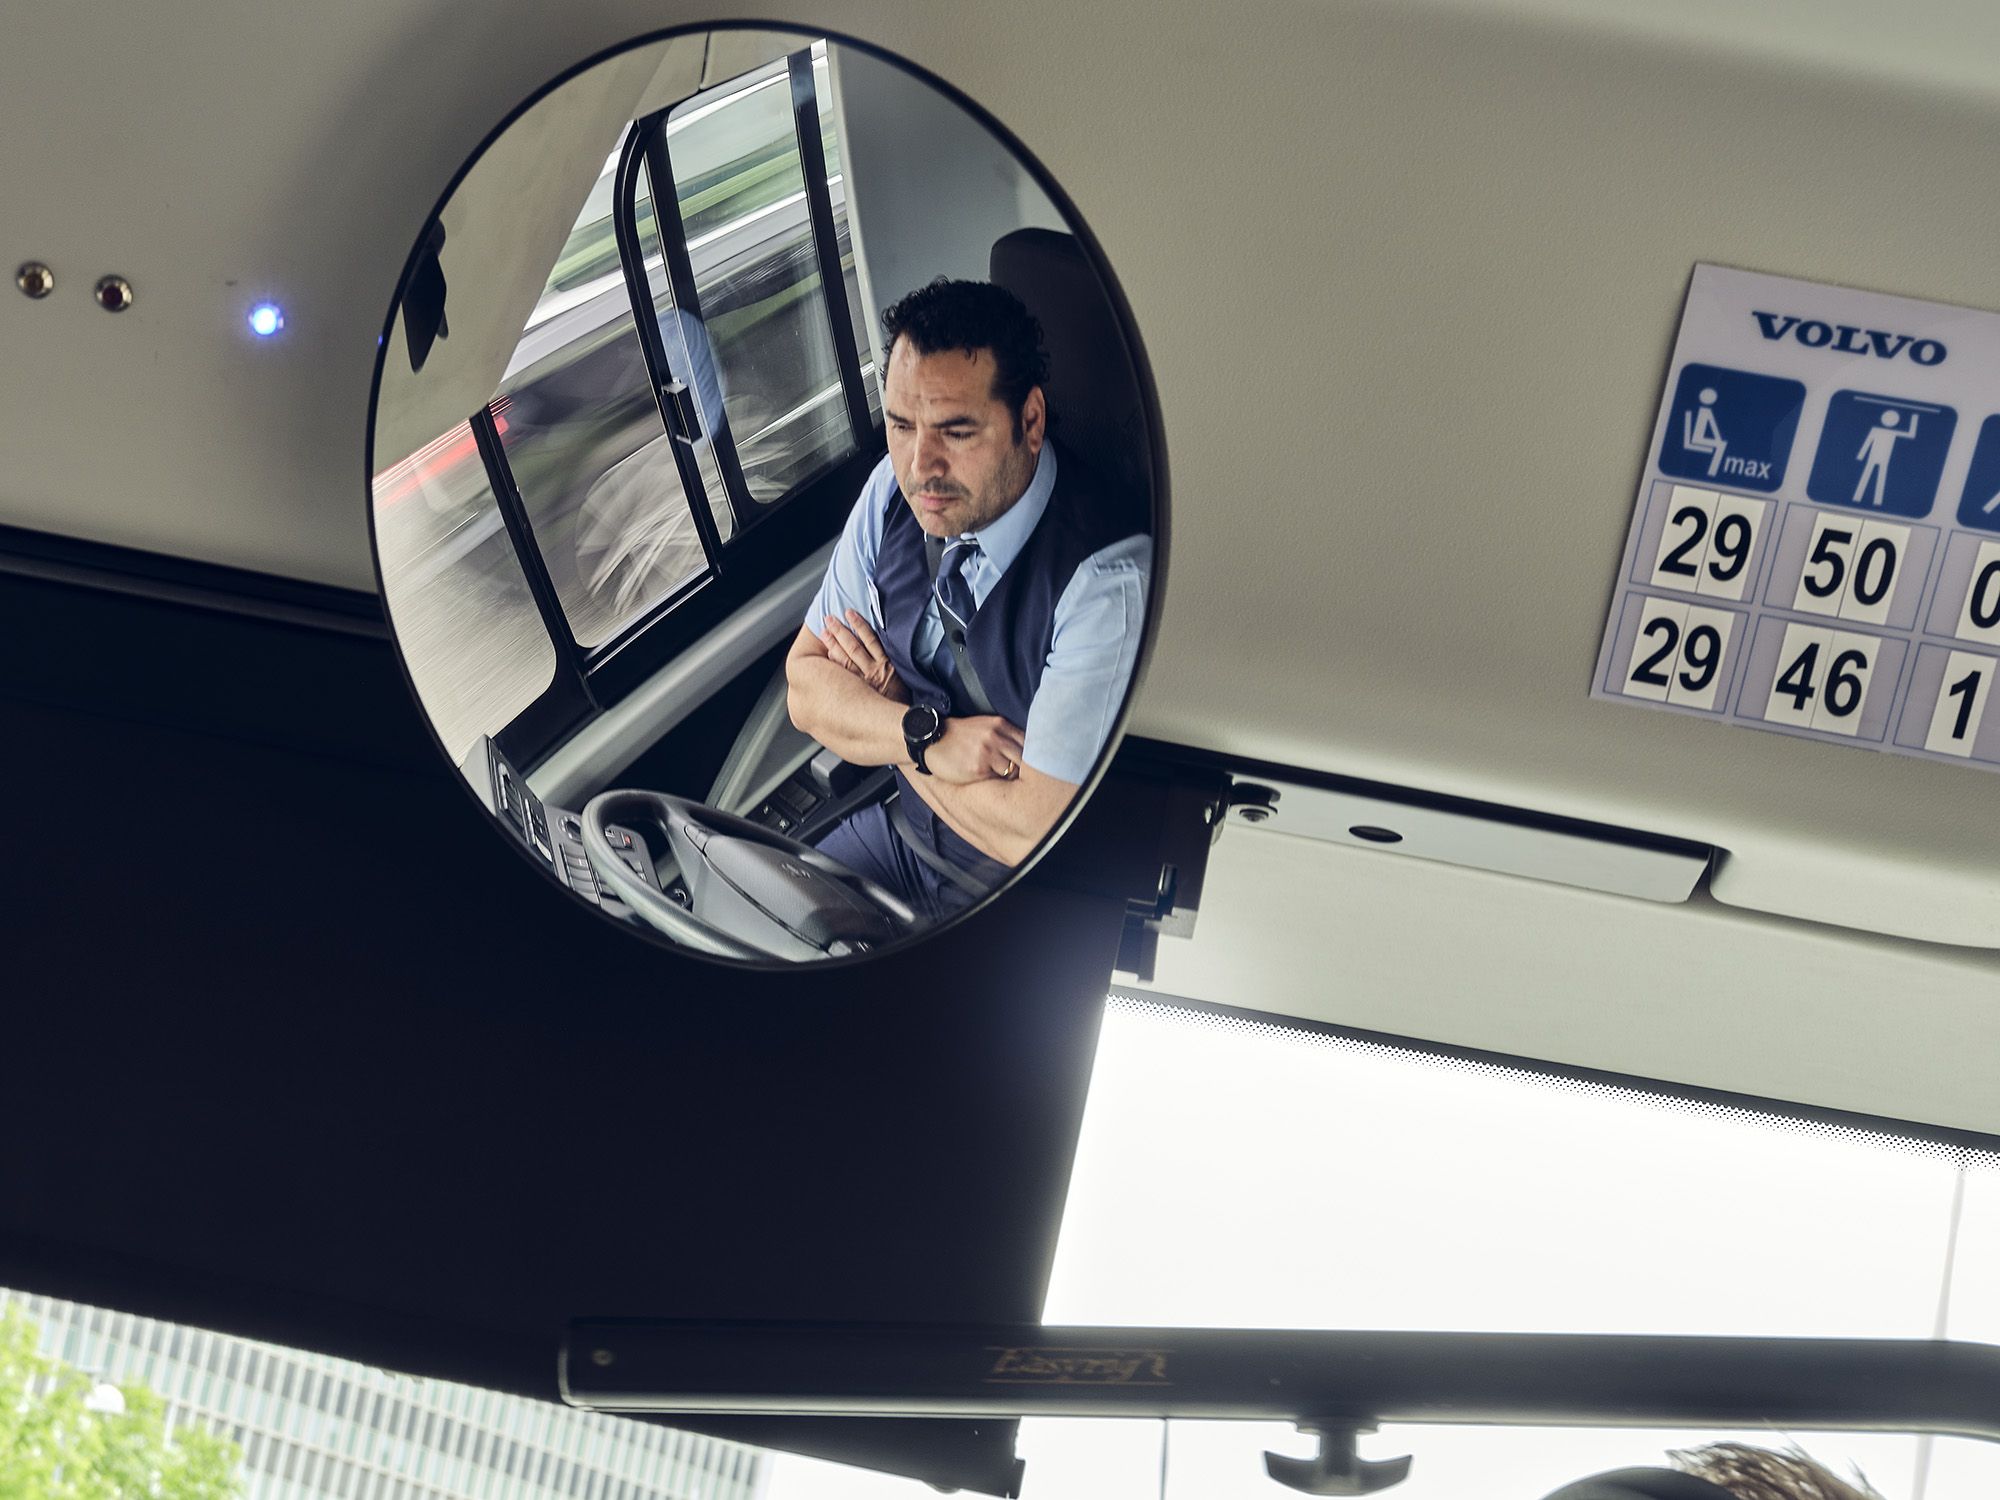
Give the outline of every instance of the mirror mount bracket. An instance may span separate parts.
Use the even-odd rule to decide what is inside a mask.
[[[1317,1438],[1317,1454],[1307,1459],[1267,1451],[1264,1456],[1267,1475],[1273,1480],[1299,1493],[1320,1496],[1359,1496],[1383,1491],[1403,1482],[1408,1477],[1413,1461],[1408,1455],[1386,1460],[1365,1460],[1357,1452],[1359,1435],[1375,1431],[1374,1424],[1341,1419],[1299,1424],[1299,1430]]]

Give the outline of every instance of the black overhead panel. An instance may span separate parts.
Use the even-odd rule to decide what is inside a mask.
[[[0,1132],[0,1282],[411,1371],[551,1399],[562,1332],[580,1316],[1024,1322],[1038,1317],[1126,897],[1150,857],[1072,854],[947,936],[854,969],[724,970],[617,931],[511,852],[425,738],[387,643],[364,635],[0,573],[0,632],[36,646],[0,664],[0,781],[13,795],[5,908],[9,1131]],[[706,1428],[986,1491],[1012,1482],[1012,1423],[759,1421]],[[1170,783],[1144,776],[1113,802],[1149,840],[1168,814]]]
[[[1557,1426],[1626,1425],[1932,1433],[2000,1441],[2000,1347],[1942,1340],[1461,1333],[1192,1328],[1005,1326],[916,1328],[580,1322],[564,1353],[564,1394],[577,1405],[607,1411],[872,1413],[914,1415],[1002,1413],[1289,1422],[1310,1429],[1369,1429],[1385,1423]]]

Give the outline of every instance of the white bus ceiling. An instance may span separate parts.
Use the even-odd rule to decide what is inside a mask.
[[[440,217],[446,234],[447,316],[458,337],[438,340],[420,373],[410,369],[400,308],[383,372],[373,466],[377,473],[458,424],[493,397],[570,230],[628,121],[678,102],[700,90],[709,34],[692,33],[632,52],[570,80],[531,106],[482,156],[452,194]],[[782,57],[784,42],[772,42],[773,55]]]
[[[2,523],[355,588],[371,588],[364,447],[376,341],[409,248],[457,167],[518,102],[570,65],[639,34],[727,19],[822,27],[911,59],[985,107],[1054,176],[1105,253],[1146,343],[1170,460],[1172,523],[1163,629],[1135,712],[1135,733],[1203,749],[1666,834],[1723,850],[1707,899],[1655,909],[1232,828],[1192,947],[1163,941],[1161,979],[1204,998],[1855,1110],[2000,1132],[2000,785],[1989,772],[1797,741],[1590,701],[1591,667],[1690,269],[1699,260],[1985,308],[1999,307],[2000,10],[1970,3],[1422,3],[942,6],[907,0],[826,0],[808,13],[664,3],[267,5],[215,0],[200,9],[27,7],[11,17],[0,87],[20,136],[0,167],[9,253],[56,268],[56,296],[0,298]],[[84,294],[105,271],[130,278],[135,306],[111,317]],[[284,304],[283,335],[259,344],[243,315],[262,296]],[[1465,941],[1464,923],[1505,913],[1508,942]],[[1319,920],[1391,904],[1397,921]]]

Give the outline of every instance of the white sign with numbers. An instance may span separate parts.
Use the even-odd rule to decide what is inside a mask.
[[[1592,697],[1790,735],[2000,770],[2000,708],[1989,710],[2000,669],[2000,315],[1702,265],[1694,269],[1600,649]],[[1904,359],[1881,355],[1868,329],[1896,329]]]

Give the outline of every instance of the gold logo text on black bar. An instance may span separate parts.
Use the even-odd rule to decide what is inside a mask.
[[[1025,1346],[989,1348],[996,1357],[983,1382],[989,1383],[1093,1385],[1171,1385],[1168,1369],[1169,1351],[1163,1349],[1098,1348]]]

